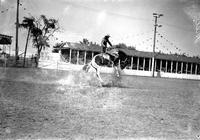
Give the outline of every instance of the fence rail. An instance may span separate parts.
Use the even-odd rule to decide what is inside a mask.
[[[0,67],[15,67],[13,66],[18,67],[35,67],[36,65],[35,59],[33,57],[31,58],[26,58],[25,61],[25,66],[24,63],[24,57],[20,56],[17,61],[16,63],[15,56],[9,56],[5,57],[1,56],[0,59]]]

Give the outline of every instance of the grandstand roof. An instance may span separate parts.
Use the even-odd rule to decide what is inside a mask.
[[[181,55],[170,54],[156,53],[155,58],[158,59],[167,60],[176,61],[187,62],[196,63],[200,63],[200,59],[195,57],[189,57]],[[86,45],[78,43],[75,43],[67,42],[65,46],[62,48],[61,49],[71,48],[71,49],[87,51],[101,52],[101,47],[98,45]],[[128,48],[119,48],[119,50],[124,51],[127,55],[132,56],[140,57],[151,58],[153,55],[153,53],[151,52],[140,51]]]
[[[12,39],[12,36],[11,36],[0,34],[0,45],[11,45],[12,41],[11,37]]]

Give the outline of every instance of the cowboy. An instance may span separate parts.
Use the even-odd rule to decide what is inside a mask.
[[[109,44],[111,48],[112,46],[112,45],[110,41],[109,42],[110,35],[105,35],[102,40],[101,43],[102,49],[102,53],[106,53],[107,49],[107,44]]]
[[[110,41],[109,42],[110,35],[105,35],[101,42],[102,48],[102,56],[105,57],[107,56],[103,54],[108,54],[110,58],[110,59],[113,63],[118,57],[118,50],[115,48],[116,49],[112,48],[108,49],[107,44],[111,45],[109,46],[112,47],[112,45]],[[102,58],[102,60],[102,65],[104,62]]]

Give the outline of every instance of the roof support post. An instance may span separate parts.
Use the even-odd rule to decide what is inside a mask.
[[[160,61],[160,73],[162,70],[162,58]]]

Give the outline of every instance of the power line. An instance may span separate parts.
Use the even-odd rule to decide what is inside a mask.
[[[148,22],[152,21],[152,19],[142,18],[135,17],[127,15],[125,15],[121,14],[108,11],[106,13],[110,14],[111,15],[117,16],[125,18],[132,20],[148,21]],[[193,29],[184,27],[182,26],[177,25],[169,23],[163,22],[161,21],[160,23],[169,27],[175,28],[180,30],[189,32],[193,32]],[[95,12],[99,12],[103,10],[102,9],[98,9],[96,8],[90,7],[80,4],[76,3],[74,3],[70,2],[72,3],[66,2],[74,6],[75,7],[81,7],[88,10]],[[30,0],[28,0],[28,2],[23,1],[23,2],[20,3],[20,6],[22,6],[25,4],[23,3],[28,3],[32,10],[34,11],[36,10],[37,11],[39,10],[38,5],[35,4],[34,1]],[[14,8],[14,6],[10,6],[10,7],[4,10],[0,11],[0,13],[3,13],[1,14],[8,12],[9,10]],[[23,9],[24,11],[28,9],[29,8],[25,7]],[[31,12],[30,13],[31,9],[30,11],[29,9],[29,15]]]
[[[6,10],[1,10],[0,12],[1,14],[5,14],[7,12],[11,10],[9,9],[14,9],[16,7],[14,6],[9,6],[11,7],[4,9]],[[19,6],[22,7],[24,11],[28,9],[22,5],[24,4],[21,2],[20,1]]]
[[[27,9],[29,8],[25,7],[23,3],[21,1],[20,6],[20,7],[24,9],[21,10],[26,11],[27,11],[28,14],[31,15],[31,12]]]
[[[123,15],[121,14],[108,11],[105,13],[111,14],[109,15],[119,16],[125,18],[127,18],[133,20],[148,21],[148,22],[152,21],[152,19],[142,18],[135,17],[127,15]],[[169,27],[176,28],[180,30],[186,31],[193,32],[193,29],[184,27],[182,26],[180,26],[173,24],[165,22],[163,22],[161,21],[160,23]],[[81,7],[94,12],[99,12],[102,10],[100,9],[90,7],[75,3],[69,3],[72,5],[76,7]]]
[[[165,25],[169,27],[171,27],[184,31],[189,32],[193,32],[193,29],[180,26],[177,25],[164,22],[161,21],[160,24],[161,22],[164,26]]]
[[[14,6],[9,6],[11,7],[4,9],[6,10],[1,10],[0,13],[2,14],[8,12],[9,10],[14,8]]]
[[[40,11],[40,9],[39,9],[37,4],[34,4],[36,3],[32,0],[25,0],[27,1],[23,0],[24,1],[20,3],[23,4],[20,6],[24,8],[23,9],[25,12],[26,10],[29,15],[33,15],[31,14],[32,12],[33,11]]]
[[[183,50],[178,47],[177,48],[177,44],[176,46],[173,42],[169,41],[169,39],[168,39],[163,35],[160,33],[158,33],[158,35],[160,38],[166,40],[164,41],[170,45],[168,46],[174,47],[172,48],[178,52],[176,53],[186,53],[182,51]],[[163,45],[163,48],[166,48],[168,50],[170,49],[168,48],[167,47]],[[162,44],[162,43],[161,42],[161,44]]]
[[[137,20],[147,21],[151,21],[151,19],[141,18],[131,16],[127,15],[123,15],[118,13],[107,11],[106,12],[106,13],[114,16],[117,16],[130,19]],[[102,9],[99,9],[86,6],[81,4],[75,3],[69,3],[75,7],[81,8],[79,7],[86,9],[90,11],[92,11],[96,13],[102,11]]]

